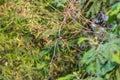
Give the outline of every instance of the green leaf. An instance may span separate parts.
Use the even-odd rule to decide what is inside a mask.
[[[120,10],[120,2],[119,2],[115,4],[111,7],[111,9],[106,13],[108,14],[112,15],[110,16],[117,14]]]
[[[117,16],[117,18],[119,18],[120,20],[120,12]]]
[[[101,75],[104,75],[108,72],[114,69],[115,65],[115,64],[109,61],[104,65],[106,66],[103,66],[101,73]]]
[[[0,5],[3,5],[4,4],[4,0],[0,0]]]
[[[95,59],[95,54],[96,56],[95,49],[96,48],[92,48],[92,49],[85,53],[81,61],[81,63],[86,64],[88,64]]]
[[[90,75],[90,73],[95,74],[95,62],[91,63],[90,62],[89,66],[87,66],[86,70]]]
[[[45,62],[40,62],[42,63],[37,63],[37,68],[39,69],[43,68],[46,64]]]
[[[49,37],[51,34],[51,30],[47,29],[43,34],[42,36],[45,37]]]
[[[51,3],[59,3],[63,4],[67,2],[67,0],[55,0]]]
[[[79,37],[78,44],[80,44],[84,41],[89,40],[89,38],[83,37],[81,37],[80,39]]]
[[[116,53],[115,55],[113,52],[111,59],[111,61],[115,62],[119,64],[120,64],[120,53]]]
[[[40,52],[40,57],[42,57],[50,52],[48,51],[44,50]]]
[[[4,31],[7,30],[14,21],[9,22],[2,30]]]
[[[119,80],[120,78],[120,74],[119,67],[116,71],[116,79]]]
[[[62,3],[66,3],[68,1],[66,0],[58,0]]]
[[[64,77],[61,77],[56,80],[72,80],[70,79],[74,80],[72,79],[76,76],[72,74],[69,74]]]

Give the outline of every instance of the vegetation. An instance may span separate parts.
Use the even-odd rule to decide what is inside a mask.
[[[119,80],[120,78],[120,20],[120,0],[0,0],[0,80],[73,80],[77,79],[88,80]]]

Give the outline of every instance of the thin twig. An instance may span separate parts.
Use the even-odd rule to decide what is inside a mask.
[[[56,39],[54,47],[54,50],[50,63],[51,65],[52,63],[56,53],[57,43],[58,43],[58,39]]]
[[[81,12],[84,13],[86,8],[89,6],[91,0],[89,0],[84,7]]]
[[[65,24],[67,17],[67,13],[64,17],[64,18],[59,28],[58,35],[58,36],[55,43],[54,48],[53,54],[50,62],[50,71],[52,68],[52,63],[54,58],[56,54],[56,50],[57,46],[58,43],[60,38],[61,38],[61,29],[64,24]],[[50,72],[49,70],[48,78],[49,80],[50,76],[51,70]]]
[[[61,37],[61,29],[63,25],[64,23],[65,25],[66,20],[68,15],[66,14],[64,17],[64,18],[59,28],[58,37]]]
[[[53,67],[52,68],[52,63],[56,53],[57,43],[58,45],[58,40],[57,38],[55,42],[53,54],[50,62],[50,70],[48,74],[47,80],[49,80],[51,72],[51,70]]]

